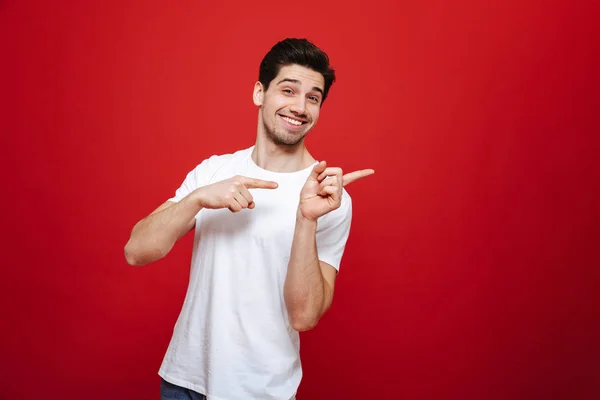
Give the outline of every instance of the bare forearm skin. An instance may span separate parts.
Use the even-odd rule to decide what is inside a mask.
[[[328,283],[324,278],[317,252],[316,238],[317,222],[312,220],[308,220],[298,213],[296,223],[290,258],[284,288],[284,296],[291,326],[298,331],[310,330],[314,327],[331,302],[332,293]]]
[[[195,215],[203,208],[196,191],[191,193],[179,202],[159,208],[155,212],[138,222],[132,230],[130,238],[124,249],[127,262],[131,265],[142,266],[158,260],[166,256],[177,241],[195,226]]]

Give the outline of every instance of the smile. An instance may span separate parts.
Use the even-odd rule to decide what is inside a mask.
[[[306,122],[294,119],[286,116],[282,116],[280,115],[283,120],[295,126],[300,126]]]

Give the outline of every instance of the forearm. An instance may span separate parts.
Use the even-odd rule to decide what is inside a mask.
[[[192,193],[177,203],[150,215],[137,223],[134,227],[129,240],[125,247],[125,256],[129,264],[138,266],[147,264],[162,258],[167,255],[177,241],[191,229],[195,223],[195,216],[202,208],[196,192]]]
[[[322,274],[316,246],[316,234],[317,222],[303,218],[300,214],[297,218],[289,263],[284,288],[284,296],[291,324],[295,330],[305,330],[313,328],[321,316],[324,310],[328,295],[327,284]]]

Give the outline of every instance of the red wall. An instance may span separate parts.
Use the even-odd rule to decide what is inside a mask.
[[[158,370],[186,289],[192,239],[187,235],[166,259],[140,269],[126,265],[122,250],[133,224],[171,196],[187,172],[206,157],[254,144],[257,111],[250,98],[261,57],[276,41],[287,36],[306,36],[329,52],[339,77],[307,144],[316,157],[347,169],[374,168],[377,174],[347,187],[354,200],[354,221],[332,308],[316,329],[301,336],[305,376],[298,399],[600,399],[600,280],[599,56],[598,1],[544,1],[439,1],[341,3],[327,2],[223,2],[90,2],[4,1],[0,3],[2,189],[2,325],[0,341],[0,399],[158,399]]]

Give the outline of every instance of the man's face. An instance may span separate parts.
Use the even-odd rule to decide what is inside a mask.
[[[255,84],[254,97],[255,104],[261,107],[261,121],[259,121],[267,137],[276,144],[292,146],[298,144],[304,137],[317,123],[323,97],[324,85],[324,79],[321,74],[308,68],[293,64],[282,67],[277,75],[271,82],[267,91],[263,91],[263,86],[259,83]]]

